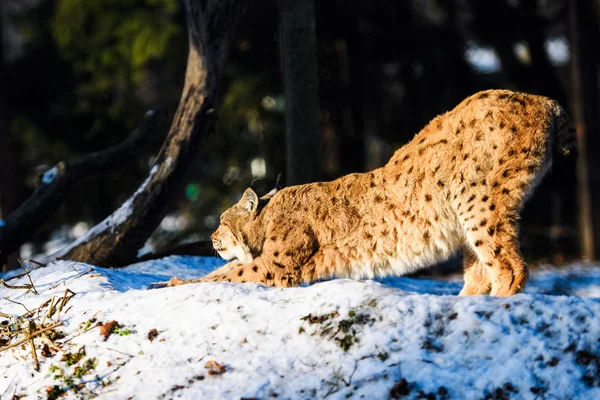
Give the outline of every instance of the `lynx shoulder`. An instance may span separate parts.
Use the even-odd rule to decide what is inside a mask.
[[[550,167],[553,153],[568,153],[574,136],[571,121],[559,104],[549,98],[504,90],[488,90],[469,97],[452,110],[435,118],[406,145],[398,149],[386,165],[367,173],[351,174],[332,181],[287,187],[268,198],[260,199],[252,189],[246,190],[240,201],[222,214],[220,225],[212,237],[214,246],[221,256],[233,262],[198,281],[258,282],[269,285],[286,287],[332,277],[370,278],[377,276],[405,274],[447,259],[459,251],[464,251],[464,286],[461,295],[489,294],[505,297],[523,291],[529,272],[519,250],[517,219],[523,204]]]

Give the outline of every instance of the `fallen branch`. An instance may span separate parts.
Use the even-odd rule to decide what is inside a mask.
[[[147,178],[136,192],[117,211],[92,229],[92,234],[86,236],[53,257],[60,259],[68,259],[105,267],[119,267],[136,262],[138,251],[166,214],[176,193],[185,183],[187,171],[195,158],[202,143],[213,132],[217,117],[215,110],[220,79],[234,34],[238,15],[241,13],[244,2],[237,0],[184,0],[184,4],[189,38],[189,51],[184,86],[179,105],[168,134]]]
[[[4,254],[11,254],[22,244],[29,239],[58,208],[63,201],[68,189],[75,184],[90,176],[113,170],[132,160],[131,155],[136,153],[136,149],[142,146],[153,128],[164,114],[152,111],[147,113],[138,127],[129,137],[119,145],[66,162],[61,161],[43,175],[40,184],[28,199],[13,212],[4,219],[0,231],[0,251]]]
[[[158,252],[146,254],[138,258],[138,262],[153,260],[162,258],[173,255],[183,255],[206,256],[215,256],[216,254],[211,241],[196,241],[175,246]]]

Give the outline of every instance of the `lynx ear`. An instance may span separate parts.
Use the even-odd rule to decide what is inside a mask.
[[[258,204],[259,200],[257,195],[252,188],[247,188],[241,198],[239,203],[246,211],[250,213],[254,213],[257,209]]]

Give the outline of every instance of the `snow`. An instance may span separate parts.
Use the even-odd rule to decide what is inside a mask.
[[[49,184],[52,183],[58,173],[58,171],[56,167],[54,167],[45,172],[42,178],[42,182],[45,184]]]
[[[71,376],[73,385],[64,398],[98,397],[109,399],[176,397],[195,399],[277,398],[282,399],[346,398],[385,399],[389,397],[456,399],[507,398],[560,398],[583,399],[600,398],[600,268],[575,265],[564,269],[546,268],[534,270],[526,293],[507,298],[457,296],[461,282],[410,278],[390,278],[379,281],[334,280],[292,289],[268,288],[254,284],[205,283],[149,290],[148,284],[178,276],[186,279],[200,276],[223,264],[221,259],[197,257],[170,257],[117,269],[105,269],[63,260],[35,270],[30,274],[38,295],[26,290],[0,288],[0,312],[14,316],[9,320],[0,316],[0,329],[52,297],[62,297],[67,288],[76,293],[62,312],[46,320],[46,324],[61,321],[64,325],[56,329],[66,336],[55,340],[65,354],[85,350],[82,360],[68,368],[60,353],[48,358],[41,355],[42,342],[36,339],[41,372],[34,372],[29,345],[0,352],[0,397],[22,396],[46,398],[48,388],[67,389],[64,377]],[[121,331],[105,339],[94,325],[85,328],[92,317],[99,322],[118,321]],[[91,372],[79,378],[72,374],[88,360],[93,360]],[[12,286],[30,282],[26,276],[7,281]],[[158,333],[152,342],[148,335],[153,328]]]

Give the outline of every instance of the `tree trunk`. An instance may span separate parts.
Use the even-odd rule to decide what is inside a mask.
[[[600,146],[600,133],[598,129],[598,77],[597,73],[598,61],[594,40],[590,39],[596,35],[593,24],[594,10],[590,0],[574,0],[569,3],[569,25],[571,40],[572,72],[572,92],[573,114],[577,135],[578,158],[577,163],[577,194],[579,205],[579,234],[581,250],[581,255],[584,259],[591,260],[600,255],[600,209],[594,208],[594,204],[600,204],[600,182],[598,177],[600,170],[600,161],[595,153]]]
[[[136,261],[138,250],[156,228],[166,213],[171,200],[185,182],[185,175],[203,141],[213,130],[216,120],[215,106],[219,79],[222,73],[228,51],[235,29],[235,24],[242,3],[235,0],[184,0],[190,47],[185,81],[181,100],[167,137],[146,180],[134,194],[114,213],[69,247],[57,253],[53,257],[85,262],[101,266],[122,266]]]
[[[318,73],[316,53],[315,13],[313,0],[279,0],[280,39],[283,69],[285,102],[286,130],[287,185],[305,183],[323,179],[323,142],[320,124],[320,112],[318,90]]]

